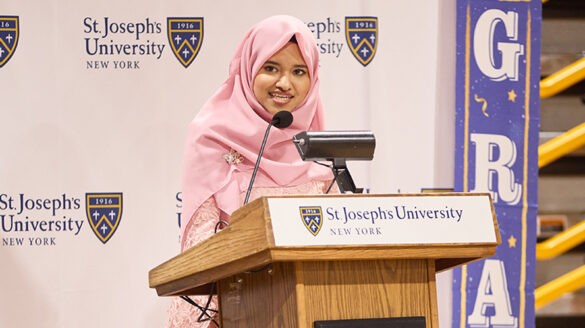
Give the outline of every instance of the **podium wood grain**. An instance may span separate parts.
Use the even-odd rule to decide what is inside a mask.
[[[367,261],[345,261],[276,263],[269,269],[257,272],[243,273],[221,280],[219,286],[222,314],[222,328],[238,327],[312,327],[312,323],[317,320],[325,320],[421,316],[427,317],[427,327],[438,327],[436,301],[434,262],[429,260],[369,260]]]

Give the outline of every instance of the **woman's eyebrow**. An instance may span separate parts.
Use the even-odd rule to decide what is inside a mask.
[[[278,66],[281,66],[281,64],[277,62],[269,60],[265,62],[265,66],[267,64]],[[308,66],[304,64],[296,64],[292,66],[295,68],[303,68],[308,69]]]

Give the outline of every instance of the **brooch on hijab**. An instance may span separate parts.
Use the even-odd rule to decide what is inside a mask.
[[[230,164],[238,164],[242,162],[243,158],[241,154],[240,154],[236,151],[232,149],[231,148],[229,154],[224,155],[223,157],[229,165]]]

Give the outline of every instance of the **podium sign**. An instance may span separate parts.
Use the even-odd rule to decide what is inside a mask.
[[[322,197],[268,198],[271,222],[276,246],[374,245],[378,244],[391,245],[421,244],[484,243],[496,243],[491,200],[487,194],[467,195],[443,194],[413,197],[408,195],[359,197],[349,197],[341,195]]]

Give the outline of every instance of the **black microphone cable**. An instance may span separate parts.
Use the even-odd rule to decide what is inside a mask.
[[[339,175],[340,174],[334,174],[334,178],[332,180],[325,193],[326,194],[328,194],[330,191],[332,187],[336,181],[336,180]]]
[[[210,293],[207,301],[205,306],[202,310],[200,315],[197,320],[197,322],[202,322],[210,320],[219,328],[219,324],[207,313],[207,311],[211,311],[217,313],[219,312],[216,310],[210,309],[209,307],[211,303],[214,292],[215,292],[216,282],[212,282],[211,284]],[[208,318],[204,319],[203,318],[204,314],[208,316]]]
[[[201,314],[197,321],[198,322],[208,321],[210,320],[217,326],[215,327],[219,327],[219,325],[208,312],[218,313],[218,311],[213,309],[205,308],[201,306],[191,299],[190,297],[186,296],[180,296],[180,298],[195,307],[201,311]],[[205,319],[201,319],[204,314],[208,317]]]
[[[330,191],[332,187],[336,181],[339,174],[334,174],[334,178],[332,180],[325,193],[326,194],[328,194]],[[321,163],[317,161],[312,161],[315,163],[319,165],[327,167],[331,169],[334,166],[327,164]]]
[[[200,310],[201,314],[198,318],[196,322],[201,322],[210,321],[218,328],[220,327],[219,324],[208,312],[218,313],[218,311],[213,309],[208,308],[211,298],[208,299],[208,303],[205,308],[201,306],[191,299],[190,297],[186,296],[180,296],[180,298],[195,307]],[[203,315],[207,315],[207,318],[203,319]],[[213,293],[213,289],[212,287],[212,291]]]
[[[214,309],[209,308],[215,290],[216,282],[211,283],[210,293],[207,300],[206,304],[204,307],[198,304],[189,297],[187,296],[180,296],[180,298],[200,310],[201,313],[197,320],[199,322],[211,321],[215,326],[219,328],[219,325],[212,315],[220,312]],[[214,228],[214,233],[218,233],[218,229],[222,224],[225,228],[230,224],[224,220],[219,220]],[[208,318],[203,318],[204,314]],[[213,314],[209,314],[210,311]]]

